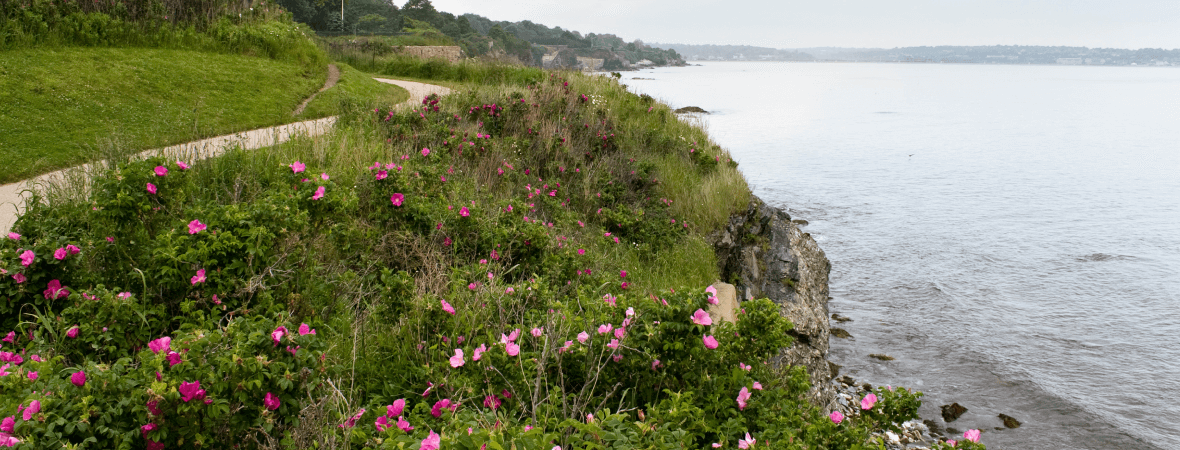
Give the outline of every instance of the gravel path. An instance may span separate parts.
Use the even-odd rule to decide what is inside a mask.
[[[184,159],[190,162],[200,159],[217,156],[229,149],[239,145],[244,149],[256,149],[280,144],[298,135],[315,136],[321,135],[334,125],[337,116],[323,118],[225,135],[138,153],[137,158],[163,156],[168,159]],[[6,234],[24,209],[24,202],[30,195],[30,190],[40,189],[57,184],[71,177],[84,176],[100,162],[60,170],[17,182],[0,186],[0,233]],[[417,82],[376,78],[380,82],[394,84],[407,90],[411,97],[398,107],[412,106],[431,93],[445,95],[451,92],[449,88]]]

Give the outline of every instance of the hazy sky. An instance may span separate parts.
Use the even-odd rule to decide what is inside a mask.
[[[613,33],[628,41],[698,44],[743,44],[779,48],[831,46],[850,47],[893,47],[931,45],[1053,45],[1129,48],[1180,48],[1180,0],[810,0],[806,1],[704,0],[431,0],[437,9],[455,14],[474,13],[496,20],[514,21],[525,20],[582,32]]]

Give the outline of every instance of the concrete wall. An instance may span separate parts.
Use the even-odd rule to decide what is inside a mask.
[[[437,58],[442,58],[454,63],[461,59],[461,49],[457,46],[400,46],[395,48],[395,51],[400,54],[404,54],[426,59]]]

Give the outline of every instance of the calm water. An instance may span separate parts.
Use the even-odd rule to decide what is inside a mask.
[[[626,74],[623,83],[677,107],[693,105],[713,112],[705,121],[716,141],[731,151],[760,197],[811,223],[805,229],[818,239],[833,263],[831,310],[855,319],[842,325],[854,339],[832,339],[832,359],[861,381],[915,387],[926,393],[922,417],[940,421],[937,406],[957,401],[970,410],[950,427],[985,429],[982,442],[999,449],[1180,449],[1180,69],[977,65],[796,63],[706,63],[698,67],[656,69]],[[1000,412],[1025,422],[1020,429],[998,431]],[[884,363],[866,357],[870,353],[888,353],[898,360]]]

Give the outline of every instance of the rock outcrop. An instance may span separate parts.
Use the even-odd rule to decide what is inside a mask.
[[[829,294],[828,284],[830,264],[824,253],[808,233],[804,233],[785,211],[765,204],[761,199],[754,195],[746,212],[732,216],[724,229],[714,233],[710,240],[714,246],[723,280],[735,285],[739,299],[768,298],[780,306],[780,312],[795,325],[791,335],[796,339],[792,346],[783,350],[775,362],[781,365],[804,366],[810,376],[812,387],[808,397],[809,401],[823,408],[834,409],[836,402],[831,380],[834,375],[827,360],[830,334],[827,303]]]

